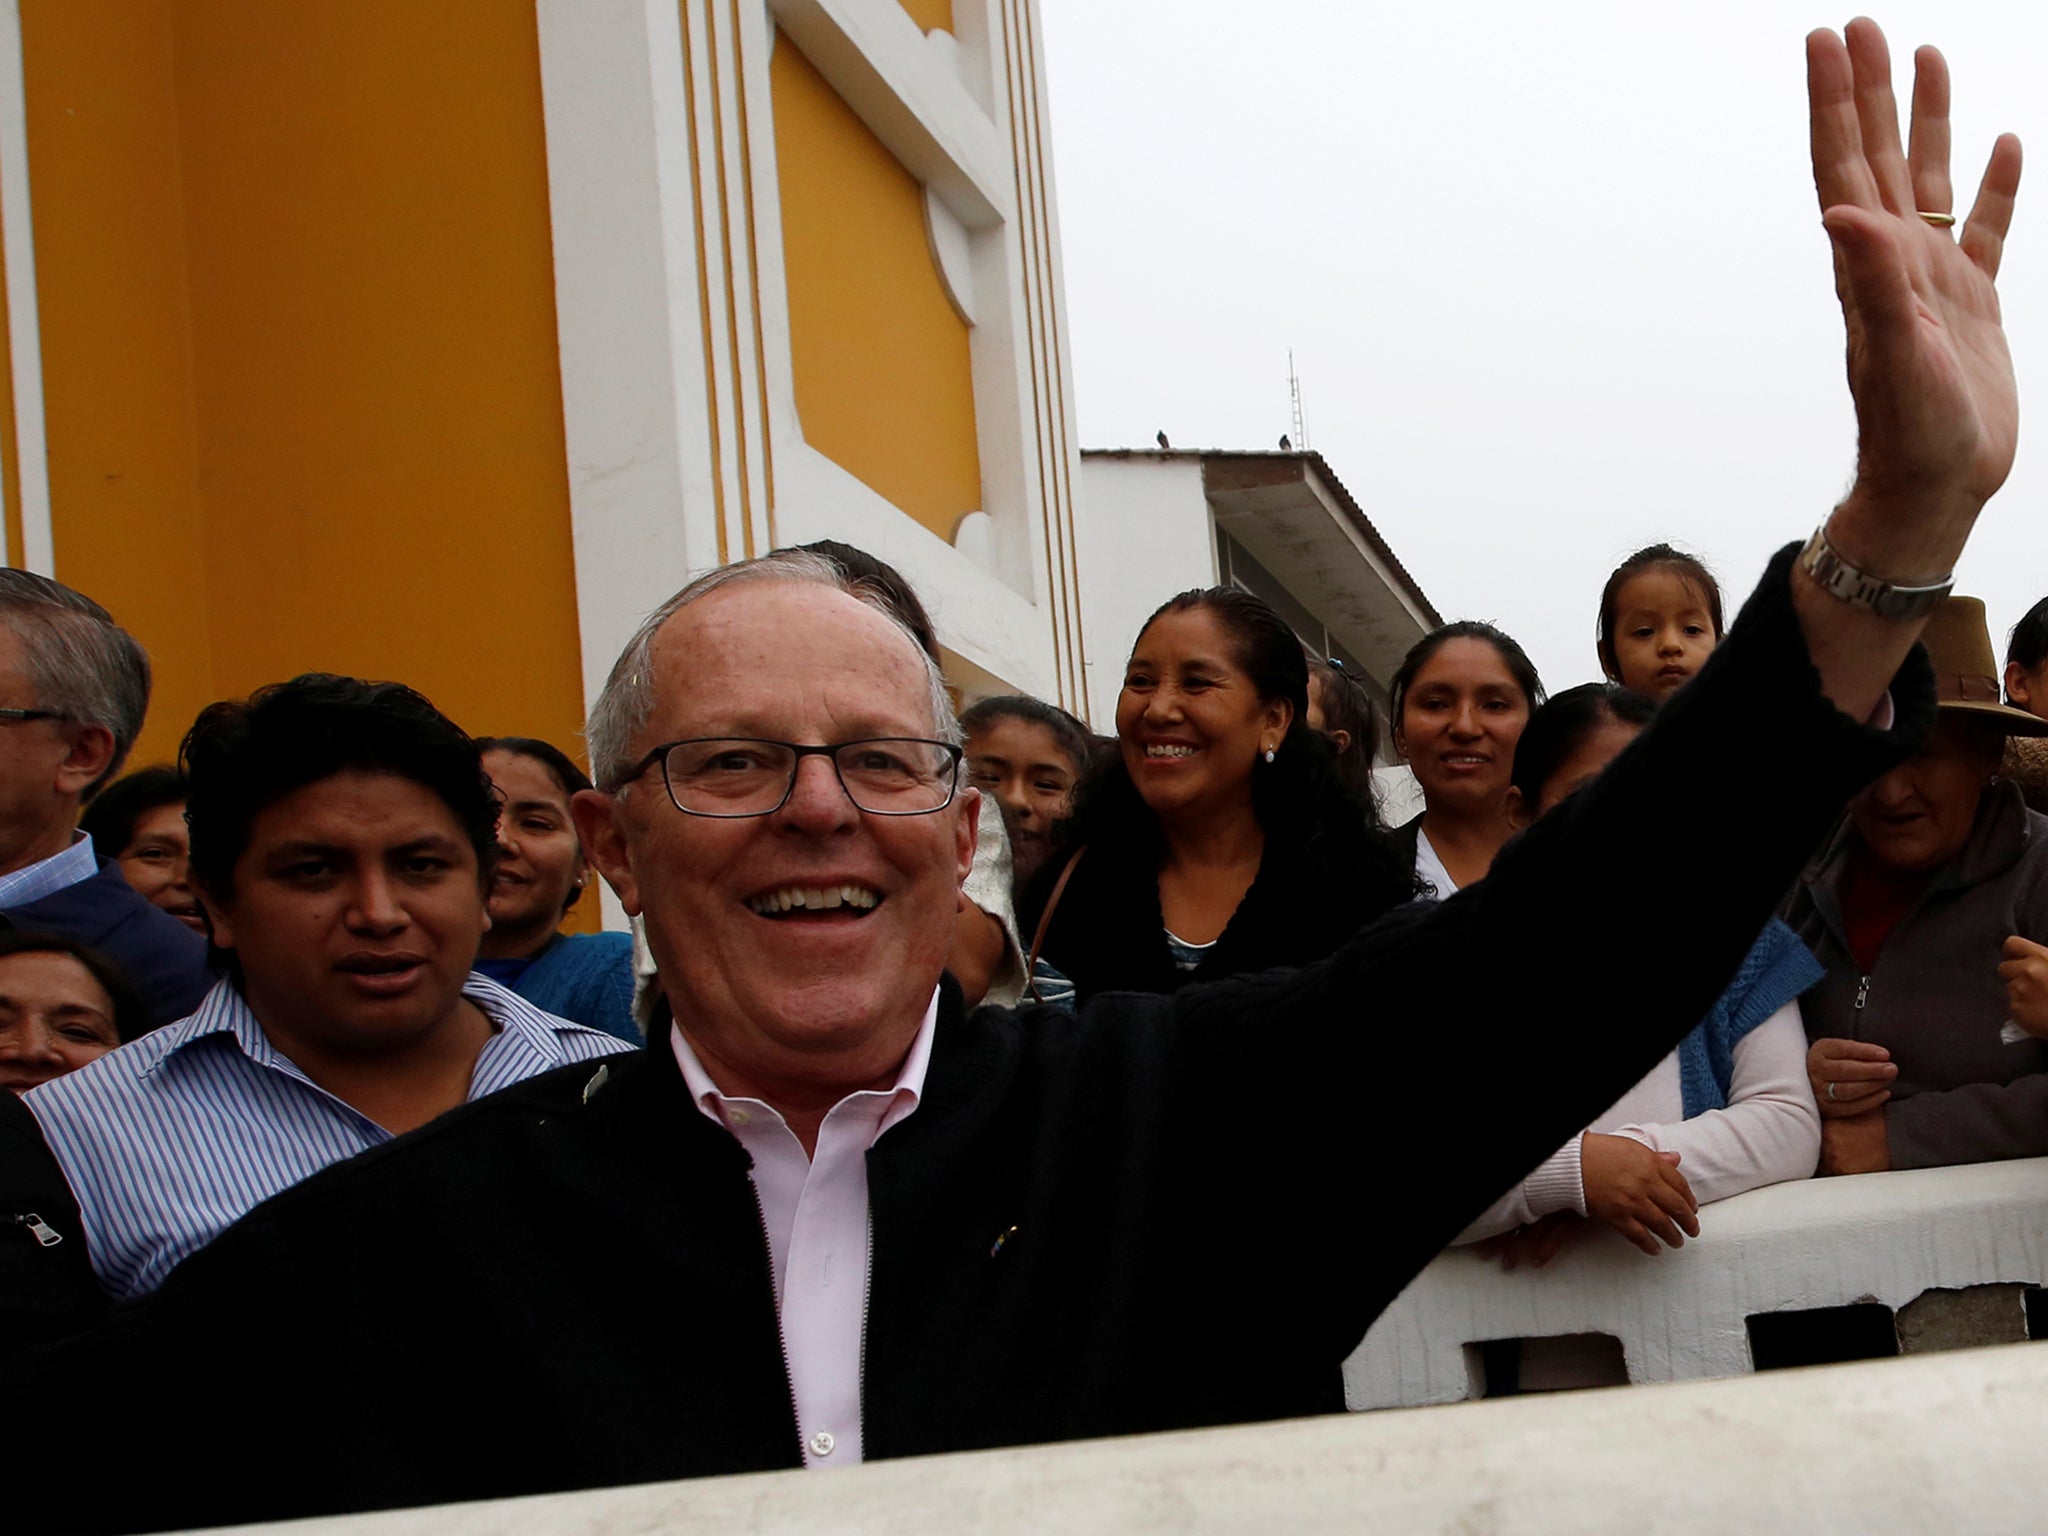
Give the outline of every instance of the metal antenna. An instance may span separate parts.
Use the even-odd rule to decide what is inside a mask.
[[[1297,451],[1307,451],[1310,445],[1305,426],[1299,377],[1295,369],[1293,354],[1290,348],[1288,355],[1288,372],[1292,429],[1289,435],[1292,447]]]

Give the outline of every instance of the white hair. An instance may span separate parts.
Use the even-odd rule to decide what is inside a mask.
[[[653,656],[658,632],[683,608],[729,586],[765,582],[812,584],[841,591],[865,603],[891,622],[924,663],[929,688],[934,737],[958,746],[963,740],[939,666],[872,585],[850,577],[826,557],[803,550],[786,550],[716,568],[690,582],[645,619],[622,651],[588,717],[585,732],[594,784],[605,792],[616,792],[635,768],[633,745],[653,714],[655,691]]]

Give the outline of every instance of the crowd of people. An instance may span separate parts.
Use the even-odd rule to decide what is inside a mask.
[[[2017,410],[1991,283],[2018,170],[2003,141],[1963,242],[1946,234],[1946,84],[1938,54],[1921,55],[1928,132],[1899,145],[1882,35],[1863,22],[1810,40],[1815,166],[1850,324],[1863,475],[1803,550],[1783,549],[1732,624],[1708,568],[1664,543],[1622,561],[1598,604],[1594,680],[1551,696],[1508,632],[1467,620],[1422,636],[1391,679],[1386,720],[1352,669],[1312,653],[1265,602],[1223,586],[1170,596],[1133,638],[1108,738],[1046,700],[1002,695],[954,709],[932,620],[900,572],[832,540],[721,567],[689,584],[640,626],[590,711],[586,758],[533,736],[474,737],[404,684],[308,673],[204,709],[169,764],[121,775],[149,706],[149,659],[100,604],[43,576],[0,571],[0,1087],[0,1406],[73,1425],[117,1402],[144,1429],[120,1478],[37,1487],[14,1501],[34,1527],[142,1530],[1277,1417],[1341,1407],[1338,1366],[1415,1270],[1450,1245],[1533,1265],[1605,1231],[1653,1256],[1702,1231],[1701,1205],[1772,1181],[2048,1153],[2048,825],[2038,809],[2048,717],[2048,599],[2013,626],[2001,675],[1983,606],[1936,581],[2011,465]],[[1423,810],[1389,828],[1374,787],[1383,741],[1415,774]],[[596,876],[611,886],[635,933],[565,932]],[[200,1392],[238,1408],[230,1474],[192,1477],[223,1430]],[[1278,1101],[1283,1135],[1240,1129],[1250,1108]],[[1361,1209],[1358,1171],[1398,1167]],[[1940,187],[1934,218],[1899,188]]]

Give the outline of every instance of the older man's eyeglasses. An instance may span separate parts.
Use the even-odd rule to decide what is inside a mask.
[[[62,720],[70,718],[61,712],[48,710],[7,707],[0,709],[0,723],[21,722],[43,720]]]
[[[764,816],[778,811],[790,798],[801,761],[808,756],[828,757],[848,798],[860,811],[885,817],[932,814],[949,806],[957,790],[962,749],[950,743],[917,738],[872,738],[827,745],[807,745],[753,738],[696,738],[667,743],[652,750],[637,764],[629,778],[638,778],[659,761],[671,802],[690,815],[724,818]]]

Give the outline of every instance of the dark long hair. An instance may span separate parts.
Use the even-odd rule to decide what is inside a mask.
[[[1333,659],[1310,659],[1311,686],[1320,685],[1324,735],[1347,732],[1349,741],[1337,754],[1338,771],[1349,788],[1370,809],[1377,813],[1378,801],[1372,775],[1379,744],[1378,713],[1361,679]]]
[[[1517,742],[1511,780],[1533,817],[1546,787],[1573,754],[1604,724],[1616,722],[1641,728],[1648,725],[1658,709],[1656,701],[1617,683],[1593,682],[1565,690],[1534,711]]]
[[[1004,718],[1043,728],[1052,738],[1055,748],[1068,759],[1077,781],[1090,769],[1095,755],[1094,739],[1084,724],[1067,710],[1043,700],[1028,695],[999,695],[979,700],[958,715],[961,728],[970,738]]]
[[[1446,624],[1422,637],[1410,648],[1396,672],[1390,690],[1391,728],[1399,733],[1407,693],[1423,667],[1448,641],[1471,638],[1488,644],[1496,651],[1507,671],[1524,694],[1532,713],[1546,698],[1539,673],[1519,643],[1495,625],[1479,620],[1462,620]]]
[[[134,840],[136,826],[146,814],[169,805],[183,805],[188,795],[183,775],[172,765],[156,765],[134,771],[104,787],[80,816],[79,827],[91,836],[97,853],[106,859],[118,858]]]
[[[2048,659],[2048,597],[2032,606],[2011,631],[2005,660],[2008,664],[2017,663],[2024,672],[2032,673]]]
[[[0,929],[0,958],[23,953],[50,953],[64,955],[78,962],[109,997],[117,1039],[124,1044],[141,1037],[151,1027],[139,993],[118,965],[101,950],[68,936],[45,931]]]
[[[1262,599],[1236,588],[1214,587],[1183,592],[1158,608],[1141,629],[1139,638],[1165,614],[1200,611],[1212,614],[1227,635],[1232,661],[1248,677],[1262,702],[1284,697],[1293,706],[1293,719],[1271,762],[1256,761],[1252,779],[1252,808],[1269,845],[1315,869],[1352,880],[1369,892],[1385,894],[1384,907],[1414,893],[1413,874],[1385,836],[1373,806],[1352,792],[1339,771],[1333,746],[1306,724],[1308,664],[1301,643],[1287,623]],[[1108,753],[1079,788],[1067,838],[1069,846],[1107,844],[1156,865],[1165,848],[1157,817],[1141,797],[1119,751]],[[1025,907],[1032,916],[1063,859],[1050,858]]]

